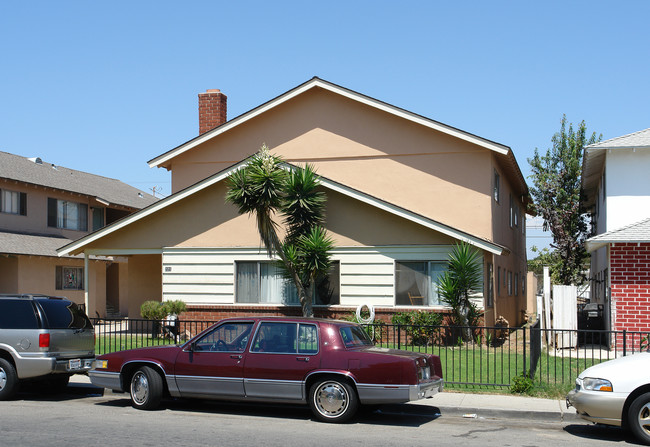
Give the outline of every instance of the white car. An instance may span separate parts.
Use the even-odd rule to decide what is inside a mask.
[[[619,358],[593,366],[583,371],[576,380],[576,388],[567,395],[567,407],[571,406],[575,407],[578,415],[582,418],[592,422],[629,428],[633,432],[637,439],[645,444],[650,445],[650,352],[644,352],[637,354]]]

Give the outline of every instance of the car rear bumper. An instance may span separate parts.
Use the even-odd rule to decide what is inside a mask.
[[[429,382],[411,386],[409,392],[409,400],[412,401],[427,398],[433,397],[437,393],[442,391],[444,386],[444,382],[442,378]]]
[[[566,396],[567,407],[573,406],[576,410],[576,412],[581,418],[591,422],[617,426],[621,426],[622,414],[623,408],[627,395],[623,395],[609,392],[603,392],[579,390],[574,389]]]
[[[86,373],[91,369],[94,358],[82,358],[59,360],[49,357],[38,357],[32,356],[30,357],[18,357],[16,360],[17,371],[20,379],[36,378],[52,374],[67,374]]]
[[[443,390],[443,379],[438,379],[415,385],[388,385],[366,384],[357,384],[357,390],[362,404],[377,404],[402,403],[431,397]]]

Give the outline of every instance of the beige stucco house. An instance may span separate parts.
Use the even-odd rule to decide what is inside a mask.
[[[436,293],[436,281],[455,242],[466,241],[481,251],[484,262],[484,291],[475,298],[485,310],[486,323],[491,324],[501,314],[514,325],[522,320],[525,299],[526,254],[525,245],[525,211],[531,198],[512,149],[317,78],[313,79],[232,120],[225,120],[226,96],[212,89],[199,95],[200,127],[203,134],[149,161],[150,166],[169,169],[172,177],[172,195],[114,224],[60,248],[59,255],[129,256],[129,279],[137,277],[144,294],[130,293],[129,316],[137,316],[136,309],[160,287],[160,299],[186,301],[189,309],[186,318],[217,319],[227,315],[300,312],[292,292],[275,271],[262,246],[253,220],[225,202],[225,179],[264,143],[275,153],[283,157],[288,167],[314,164],[328,198],[326,228],[337,243],[332,255],[335,262],[327,289],[317,300],[316,314],[341,317],[361,304],[373,304],[379,316],[412,309],[444,309]]]
[[[155,202],[155,198],[117,180],[70,169],[45,162],[38,157],[28,158],[0,151],[0,293],[38,293],[66,296],[79,304],[85,304],[85,289],[94,297],[88,309],[89,316],[117,312],[128,302],[126,259],[103,256],[84,257],[67,255],[58,257],[56,249],[103,227]]]

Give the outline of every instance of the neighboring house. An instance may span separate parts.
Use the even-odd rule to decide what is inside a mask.
[[[226,178],[265,143],[287,162],[287,168],[311,163],[322,177],[322,189],[328,194],[326,228],[335,241],[334,264],[329,279],[316,300],[316,315],[341,317],[362,304],[371,304],[384,320],[394,312],[417,309],[444,310],[437,293],[436,280],[445,267],[449,252],[458,241],[467,241],[481,252],[484,270],[484,290],[475,297],[489,325],[501,314],[513,325],[522,322],[526,287],[525,212],[530,202],[528,188],[510,148],[319,79],[315,78],[236,118],[226,122],[226,96],[216,89],[199,95],[199,136],[149,161],[150,166],[171,170],[173,195],[123,220],[61,248],[59,254],[126,255],[145,260],[129,264],[129,276],[137,275],[143,288],[130,306],[133,317],[141,302],[159,292],[164,300],[182,299],[189,305],[185,318],[217,319],[229,315],[260,313],[288,314],[301,312],[294,293],[265,254],[253,219],[225,202]]]
[[[613,330],[650,331],[650,231],[650,128],[638,132],[604,141],[586,147],[584,153],[582,187],[586,197],[583,204],[592,214],[592,228],[594,236],[587,240],[586,247],[591,254],[592,302],[604,304],[606,325]]]
[[[90,285],[89,291],[93,296],[93,305],[88,308],[89,315],[106,314],[106,309],[126,312],[126,291],[123,284],[126,279],[125,259],[91,257],[85,269],[83,257],[58,256],[56,250],[72,241],[112,223],[156,201],[153,197],[119,181],[46,163],[39,158],[27,158],[0,151],[0,293],[40,293],[66,296],[80,304],[85,304],[84,285]]]

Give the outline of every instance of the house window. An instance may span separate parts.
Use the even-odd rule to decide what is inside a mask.
[[[56,290],[84,290],[83,278],[84,274],[83,268],[77,267],[56,266],[56,278],[55,282]]]
[[[494,279],[493,264],[488,262],[487,267],[487,304],[486,302],[487,307],[492,307],[494,298]]]
[[[525,274],[521,273],[520,275],[521,277],[521,284],[522,296],[525,296],[526,281]]]
[[[48,226],[58,228],[83,231],[88,231],[88,205],[85,204],[50,198],[48,198]]]
[[[513,275],[511,271],[508,271],[507,274],[507,287],[508,295],[512,297],[513,291],[512,287],[513,283]]]
[[[514,295],[517,296],[518,296],[518,290],[519,292],[518,285],[518,280],[519,276],[518,273],[514,273]]]
[[[513,199],[511,194],[509,197],[509,211],[510,215],[509,222],[511,229],[514,225],[514,204]]]
[[[438,293],[437,279],[447,270],[447,262],[421,261],[395,261],[395,268],[396,305],[404,306],[441,305]]]
[[[95,231],[101,229],[104,225],[104,209],[102,208],[96,207],[92,207],[91,209],[92,221],[92,231]]]
[[[296,287],[291,280],[284,277],[281,269],[277,263],[273,262],[242,261],[236,263],[236,277],[235,302],[240,303],[250,303],[294,305],[300,304]],[[328,305],[339,304],[340,295],[339,290],[339,261],[334,261],[328,276],[320,280],[316,286],[316,294],[315,305]]]
[[[496,170],[494,170],[494,186],[493,195],[494,199],[498,204],[500,201],[500,176]]]
[[[0,212],[10,214],[22,215],[25,216],[26,214],[26,193],[7,190],[1,188],[0,193]]]
[[[502,267],[498,266],[497,271],[497,295],[500,296],[501,292],[501,268]]]

